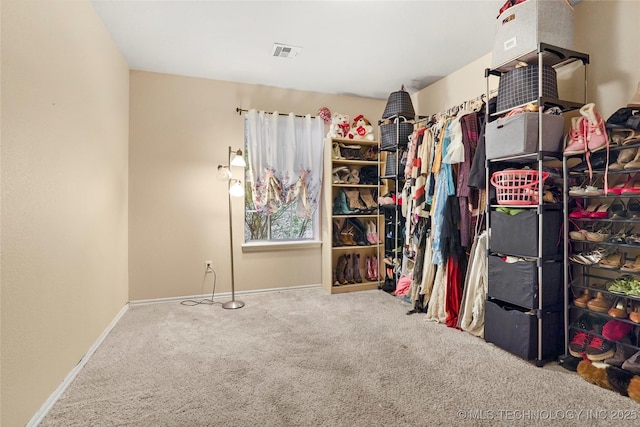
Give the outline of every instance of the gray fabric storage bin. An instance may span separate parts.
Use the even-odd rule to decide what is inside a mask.
[[[497,68],[528,53],[537,51],[538,43],[545,43],[565,49],[573,49],[573,8],[564,0],[528,0],[509,8],[499,15],[496,24],[496,33],[491,61],[491,68]]]
[[[538,274],[538,268],[535,262],[525,261],[520,261],[513,263],[507,263],[497,256],[489,256],[488,263],[488,296],[497,299],[530,309],[537,309],[539,297]],[[563,263],[550,261],[542,263],[542,292],[543,308],[558,308],[563,302]]]
[[[507,117],[498,119],[487,124],[485,140],[486,159],[493,159],[524,154],[530,154],[538,152],[538,122],[540,114],[536,112],[526,112]],[[564,133],[564,118],[558,115],[542,114],[542,144],[541,151],[561,153]]]
[[[529,209],[515,215],[510,215],[496,211],[491,211],[489,248],[490,252],[524,257],[538,257],[538,237],[539,233],[538,214],[535,209]],[[542,214],[543,222],[542,256],[559,255],[562,249],[560,231],[562,223],[562,211],[546,211]]]
[[[493,344],[515,355],[527,360],[537,359],[538,351],[538,320],[535,314],[530,313],[515,306],[492,299],[486,301],[484,335],[485,341]],[[563,340],[564,340],[562,311],[557,312],[542,312],[542,355],[543,359],[551,358],[562,354]]]

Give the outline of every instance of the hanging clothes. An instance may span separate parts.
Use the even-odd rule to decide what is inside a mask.
[[[471,248],[469,264],[467,268],[458,322],[458,327],[478,337],[484,337],[484,319],[485,303],[487,296],[488,288],[487,265],[487,257],[488,235],[486,230],[479,234],[474,238],[474,242]]]

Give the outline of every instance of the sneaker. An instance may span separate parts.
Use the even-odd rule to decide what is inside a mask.
[[[589,103],[580,108],[580,113],[582,117],[582,126],[584,142],[590,152],[594,152],[608,146],[608,136],[606,130],[604,121],[597,109],[594,103]]]
[[[621,368],[636,374],[640,374],[640,351],[634,353],[630,358],[624,361]]]
[[[582,331],[576,331],[570,344],[569,345],[569,352],[572,356],[576,357],[581,358],[589,346],[592,336],[586,332]]]
[[[610,358],[615,354],[614,344],[611,342],[599,336],[593,335],[585,352],[589,360],[596,361],[600,361],[605,359]],[[595,327],[595,333],[600,333],[602,328],[598,326]]]
[[[635,350],[631,345],[631,340],[627,335],[620,340],[616,344],[616,350],[614,356],[610,358],[603,360],[606,364],[617,367],[622,367],[623,363],[632,356]]]

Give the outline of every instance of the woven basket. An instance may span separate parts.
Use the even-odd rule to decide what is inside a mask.
[[[401,90],[390,94],[382,117],[384,119],[390,118],[396,115],[404,117],[411,120],[415,119],[415,112],[409,93],[404,90],[404,86],[402,86]]]
[[[389,152],[386,157],[385,170],[384,176],[391,177],[396,177],[404,174],[404,170],[406,165],[407,159],[407,150],[401,148],[398,150],[393,152]]]
[[[395,151],[398,146],[403,147],[407,146],[409,143],[409,139],[413,131],[413,123],[402,121],[393,123],[383,124],[380,126],[381,132],[381,142],[380,149],[384,151]]]
[[[500,112],[533,102],[538,100],[538,65],[531,65],[523,67],[516,68],[501,75],[499,82],[497,100],[497,111]],[[549,66],[543,66],[542,77],[542,97],[547,97],[557,99],[558,97],[557,79],[555,69]]]

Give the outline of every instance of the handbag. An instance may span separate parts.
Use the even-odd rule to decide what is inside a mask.
[[[399,145],[400,147],[407,146],[414,127],[413,123],[406,121],[397,121],[395,122],[380,125],[381,131],[381,142],[380,149],[384,151],[395,151]]]

